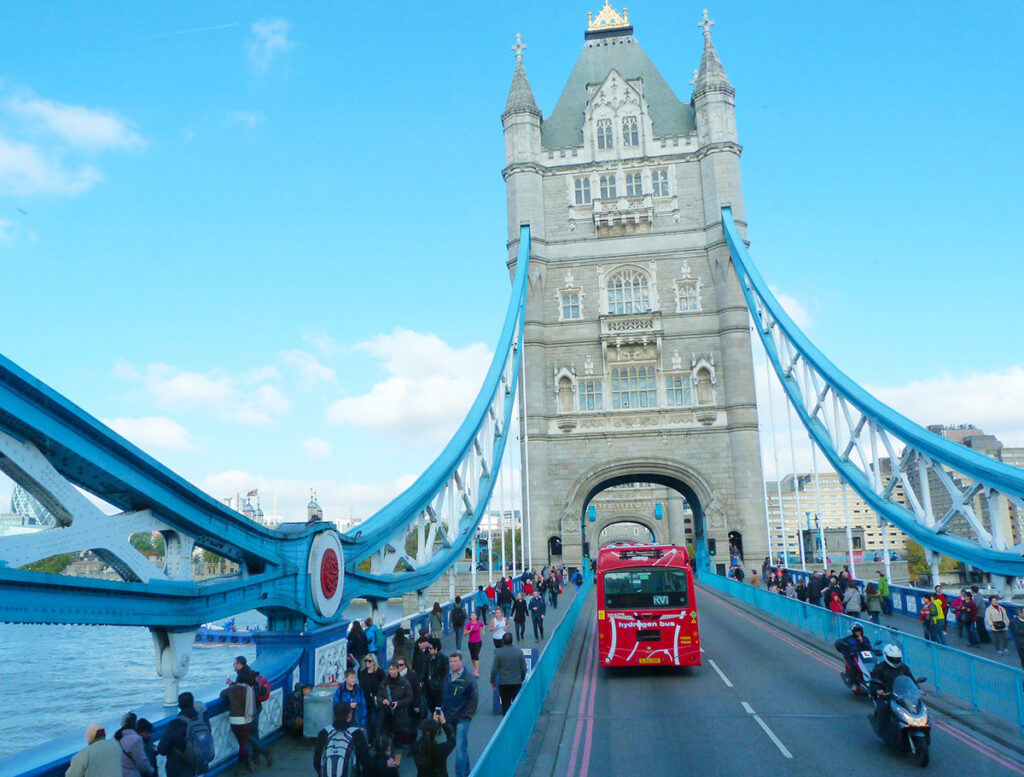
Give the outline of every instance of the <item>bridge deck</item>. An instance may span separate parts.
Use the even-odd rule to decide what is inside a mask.
[[[485,638],[484,646],[481,652],[478,685],[481,695],[481,702],[470,729],[469,744],[470,761],[473,765],[501,721],[501,716],[492,713],[489,678],[494,650],[489,639]],[[261,767],[258,773],[264,777],[309,777],[313,772],[313,744],[287,737],[278,740],[271,746],[274,762],[272,767]],[[568,610],[576,593],[575,586],[566,586],[564,594],[559,597],[557,609],[553,609],[549,603],[545,622],[545,638],[549,637]],[[527,621],[527,638],[517,644],[522,648],[543,647],[545,642],[534,642],[531,623]],[[411,777],[416,774],[416,768],[410,757],[402,760],[400,774],[404,777]],[[454,635],[447,635],[442,640],[443,652],[447,654],[455,649]],[[454,753],[449,759],[449,774],[454,774]],[[462,651],[468,663],[468,649],[464,641]]]
[[[846,691],[839,678],[840,659],[831,657],[729,600],[702,587],[699,596],[704,665],[698,668],[666,669],[602,669],[596,660],[596,620],[593,600],[585,606],[545,710],[544,723],[534,730],[518,777],[572,777],[632,774],[700,774],[707,777],[773,773],[815,776],[838,767],[846,777],[921,773],[910,760],[886,749],[868,725],[869,704]],[[961,775],[982,767],[988,775],[1024,775],[1024,756],[982,736],[932,709],[934,731],[931,774]]]

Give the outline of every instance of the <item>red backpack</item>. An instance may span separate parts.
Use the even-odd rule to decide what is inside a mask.
[[[269,681],[263,675],[257,675],[255,689],[257,699],[261,704],[269,699],[271,690]]]

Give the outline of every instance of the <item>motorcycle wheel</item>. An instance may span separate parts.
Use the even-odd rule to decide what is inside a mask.
[[[922,740],[916,743],[916,749],[914,753],[914,759],[918,766],[922,767],[926,767],[930,761],[929,745]]]

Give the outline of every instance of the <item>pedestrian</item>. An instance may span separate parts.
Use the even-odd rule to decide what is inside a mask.
[[[468,735],[472,718],[476,711],[478,699],[478,691],[475,681],[464,668],[461,653],[455,651],[449,657],[450,673],[446,676],[443,687],[442,711],[447,721],[455,728],[456,738],[456,764],[455,777],[468,777],[470,770],[470,763],[468,751]]]
[[[811,576],[807,584],[807,595],[809,603],[816,606],[821,606],[821,599],[823,587],[823,579],[816,570]]]
[[[205,772],[205,767],[199,768],[185,761],[184,753],[191,739],[193,744],[199,740],[201,735],[207,736],[212,747],[212,733],[207,712],[196,709],[193,695],[189,692],[184,692],[178,695],[179,715],[169,722],[166,730],[157,747],[157,753],[166,757],[165,773],[167,777],[194,777]]]
[[[970,591],[965,589],[962,595],[962,604],[958,617],[962,623],[968,637],[969,647],[979,647],[980,643],[977,628],[978,611]]]
[[[410,717],[413,725],[413,738],[404,744],[408,745],[412,743],[421,718],[424,712],[424,697],[421,677],[410,665],[404,657],[397,657],[395,660],[398,667],[400,676],[408,682],[412,693],[412,700]]]
[[[144,751],[149,762],[153,769],[153,775],[157,774],[157,755],[156,748],[151,738],[153,726],[149,720],[144,718],[139,718],[136,725],[136,730],[143,742]]]
[[[833,591],[828,606],[831,611],[836,614],[842,614],[844,610],[843,603],[837,592]]]
[[[220,692],[220,696],[226,699],[228,704],[228,720],[231,731],[238,744],[238,764],[236,772],[250,774],[255,770],[250,748],[253,723],[255,716],[255,690],[247,683],[238,678],[228,686]]]
[[[946,644],[946,612],[943,602],[944,597],[941,593],[941,586],[936,586],[936,593],[932,597],[932,607],[934,612],[932,625],[933,641],[943,645]]]
[[[1022,668],[1024,668],[1024,607],[1018,607],[1016,615],[1010,622],[1010,633],[1014,643],[1015,648],[1017,649]]]
[[[878,571],[878,589],[879,593],[882,598],[882,612],[887,616],[892,614],[892,602],[889,581],[885,571]]]
[[[530,577],[528,577],[523,581],[522,590],[526,597],[532,597],[533,592],[534,588]]]
[[[743,570],[741,566],[735,565],[733,569],[733,576],[736,581],[742,583],[744,579],[745,575]]]
[[[864,597],[867,611],[870,621],[876,624],[880,624],[880,617],[882,610],[882,598],[877,586],[875,583],[867,583],[865,589],[865,593]]]
[[[984,620],[986,605],[985,599],[981,596],[977,585],[970,586],[972,600],[976,608],[976,613],[975,624],[977,632],[977,636],[980,643],[985,644],[990,643],[992,640],[985,627]]]
[[[357,618],[352,623],[348,633],[348,651],[357,669],[361,666],[364,658],[369,651],[368,640],[361,624]]]
[[[932,602],[932,594],[924,594],[921,599],[921,603],[918,617],[922,625],[924,639],[927,641],[937,641],[934,636],[935,607]]]
[[[371,652],[364,657],[363,664],[357,674],[358,682],[364,693],[367,706],[367,732],[369,741],[375,741],[378,733],[378,726],[380,703],[379,693],[381,685],[387,676],[378,664],[376,654]]]
[[[363,690],[357,683],[357,671],[349,669],[344,672],[344,680],[335,693],[334,702],[334,717],[338,716],[338,707],[343,705],[351,707],[354,725],[364,729],[367,727],[367,707],[366,696]]]
[[[455,731],[448,722],[442,710],[434,710],[431,719],[424,721],[420,728],[421,733],[419,739],[414,747],[412,756],[417,768],[417,777],[448,777],[447,764],[447,759],[456,745],[456,738]],[[438,737],[442,732],[446,735],[444,742],[438,742]]]
[[[943,591],[941,584],[934,586],[934,593],[933,602],[936,602],[941,610],[940,618],[943,634],[947,632],[948,622],[947,624],[949,608],[948,598]],[[945,639],[942,643],[945,644]]]
[[[319,732],[315,744],[313,760],[314,768],[318,777],[349,777],[350,768],[353,763],[357,765],[360,773],[366,775],[374,773],[372,756],[365,733],[358,725],[354,717],[354,709],[348,705],[339,705],[334,708],[333,724]]]
[[[364,622],[364,631],[367,641],[368,649],[368,653],[378,654],[380,650],[384,647],[384,636],[379,626],[373,623],[372,618],[367,617]]]
[[[388,666],[387,676],[379,691],[380,716],[379,721],[380,735],[388,737],[391,741],[391,747],[396,752],[412,742],[415,730],[412,714],[413,700],[413,691],[408,680],[401,675],[398,660],[393,660]]]
[[[496,591],[493,583],[489,583],[485,590],[485,594],[487,598],[487,608],[493,610],[496,606]]]
[[[751,574],[749,580],[749,584],[755,588],[760,587],[761,581],[760,575],[756,569],[752,569]]]
[[[502,715],[506,714],[526,678],[526,666],[525,655],[521,649],[513,644],[512,634],[504,634],[502,647],[496,650],[493,659],[490,677],[492,689],[498,689],[501,703]]]
[[[466,607],[463,605],[461,596],[456,596],[454,602],[450,615],[450,619],[454,635],[456,650],[461,650],[464,636],[464,627],[468,617]]]
[[[429,654],[429,661],[422,679],[425,697],[425,707],[428,715],[441,704],[443,681],[448,671],[448,660],[446,655],[441,652],[441,640],[431,637],[428,650]]]
[[[115,740],[107,740],[105,730],[101,724],[95,723],[88,726],[85,731],[86,746],[73,757],[64,777],[122,777],[122,758],[123,752],[120,745]]]
[[[964,600],[966,592],[962,590],[958,596],[951,602],[951,610],[957,622],[957,636],[962,639],[964,635],[964,622],[961,616],[962,611],[964,607]],[[947,613],[947,621],[949,617],[949,613]]]
[[[303,719],[305,696],[309,693],[304,689],[312,686],[305,686],[300,682],[296,682],[292,692],[285,701],[282,714],[282,727],[285,734],[295,737],[303,736]]]
[[[260,725],[260,717],[262,709],[261,691],[266,690],[261,686],[259,674],[248,665],[247,659],[243,656],[237,656],[234,661],[234,666],[237,676],[237,681],[247,684],[253,689],[254,697],[254,713],[251,725],[249,744],[253,754],[254,766],[262,753],[268,767],[272,765],[272,758],[269,748],[265,747],[259,735]]]
[[[518,595],[512,606],[512,617],[515,627],[515,637],[517,641],[525,639],[526,621],[528,613],[528,605],[522,590]]]
[[[552,574],[548,581],[548,589],[552,607],[557,610],[557,602],[559,593],[561,593],[560,584],[555,574]]]
[[[120,729],[114,734],[114,740],[118,742],[124,753],[122,761],[123,770],[122,771],[123,777],[152,777],[156,773],[147,756],[145,746],[142,738],[136,730],[138,719],[135,713],[129,712],[122,719]]]
[[[845,615],[859,619],[861,615],[862,605],[862,597],[853,580],[849,579],[847,582],[845,591],[843,592],[842,599]]]
[[[508,632],[508,620],[500,609],[495,611],[488,630],[491,635],[495,649],[501,646],[503,637]]]
[[[798,600],[802,602],[806,602],[808,598],[807,589],[806,584],[802,578],[797,584],[795,590],[795,595]]]
[[[487,614],[489,601],[483,586],[479,585],[477,591],[474,595],[474,600],[475,610],[477,611],[479,620],[484,621]]]
[[[514,597],[512,593],[510,584],[503,580],[499,583],[499,588],[497,596],[497,602],[499,607],[506,618],[510,617]]]
[[[400,625],[397,629],[392,638],[392,642],[393,650],[392,659],[396,660],[401,657],[409,664],[411,665],[414,646],[412,642],[407,638],[405,629]]]
[[[477,612],[470,613],[469,619],[464,630],[469,635],[467,642],[473,667],[473,673],[474,677],[479,677],[479,659],[483,640],[482,633],[485,625],[483,621],[478,619]]]
[[[430,628],[430,632],[429,636],[439,639],[441,639],[443,635],[445,623],[445,618],[443,610],[439,602],[435,601],[429,617]]]
[[[421,633],[417,640],[412,659],[411,668],[422,681],[425,677],[430,657],[429,649],[431,638],[428,633]]]
[[[1007,655],[1008,633],[1008,626],[1009,620],[1006,610],[1000,605],[998,596],[992,595],[989,600],[989,605],[986,610],[985,617],[985,627],[991,634],[993,638],[997,655]]]
[[[543,596],[540,591],[535,591],[529,602],[528,606],[533,626],[534,637],[535,641],[544,639],[544,618],[546,611],[546,604]]]

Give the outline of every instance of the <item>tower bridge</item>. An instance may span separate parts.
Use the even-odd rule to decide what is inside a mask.
[[[362,597],[379,617],[389,596],[423,592],[462,561],[508,461],[509,443],[519,435],[521,487],[529,557],[581,567],[627,523],[659,542],[693,545],[698,569],[715,572],[709,548],[736,543],[749,560],[771,555],[753,369],[751,331],[813,445],[846,484],[885,521],[923,544],[932,560],[941,552],[987,572],[1004,593],[1024,574],[1024,547],[1013,543],[1002,518],[1024,508],[1024,472],[929,433],[889,408],[844,375],[794,324],[759,273],[748,250],[734,90],[712,41],[712,22],[704,12],[700,60],[691,95],[676,95],[638,42],[629,18],[608,6],[590,20],[580,54],[554,109],[546,117],[533,96],[518,35],[512,81],[503,113],[511,295],[488,374],[457,433],[413,485],[355,529],[342,534],[326,523],[282,524],[275,531],[245,520],[10,361],[0,357],[0,468],[53,517],[53,529],[0,538],[0,620],[13,623],[112,624],[149,627],[170,703],[187,672],[189,646],[200,623],[254,607],[268,615],[269,631],[259,641],[261,660],[282,696],[294,678],[322,680],[325,656],[345,653],[344,605]],[[25,565],[62,552],[94,550],[120,575],[120,581],[74,579],[25,569]],[[199,583],[190,569],[193,549],[206,548],[240,565],[238,573]],[[157,571],[128,541],[138,531],[160,531],[167,546],[164,568]],[[644,495],[617,501],[618,486],[646,483]],[[106,516],[80,493],[85,490],[121,511]]]

